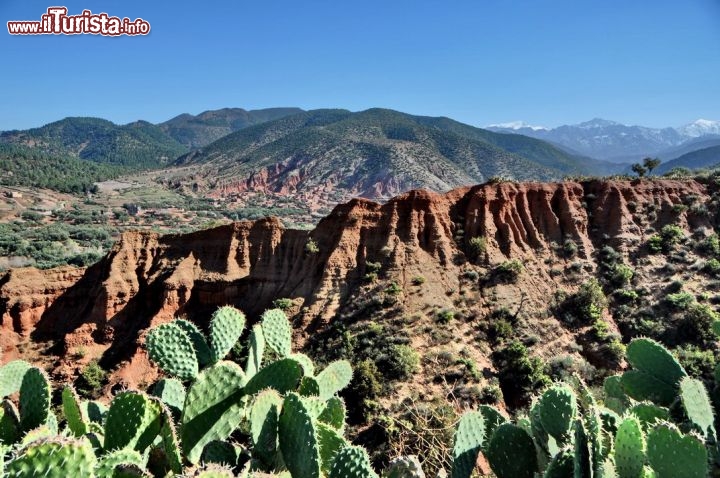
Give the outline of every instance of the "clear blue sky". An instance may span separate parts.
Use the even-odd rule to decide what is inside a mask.
[[[675,126],[700,118],[720,120],[720,0],[482,0],[246,1],[71,0],[63,3],[32,0],[2,0],[0,7],[0,130],[34,127],[68,116],[99,116],[122,124],[138,119],[160,122],[184,112],[194,113],[224,107],[260,108],[278,106],[335,107],[359,110],[378,106],[419,114],[451,117],[477,126],[520,119],[547,126],[575,123],[597,117],[650,126]],[[10,36],[5,25],[8,20],[39,20],[47,7],[58,4],[67,6],[70,14],[79,14],[83,9],[150,21],[153,30],[148,37],[44,36]]]

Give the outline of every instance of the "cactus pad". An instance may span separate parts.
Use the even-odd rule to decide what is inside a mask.
[[[108,450],[114,450],[124,448],[133,448],[141,452],[153,442],[160,430],[160,410],[159,406],[142,393],[126,391],[115,396],[108,412],[105,427],[105,440],[104,447]]]
[[[291,354],[292,340],[292,329],[288,320],[284,312],[279,309],[266,310],[262,316],[262,328],[264,337],[267,345],[281,357],[286,357]]]
[[[20,419],[17,410],[12,402],[6,399],[0,404],[0,445],[10,445],[15,443],[20,437]]]
[[[704,385],[700,380],[694,379],[686,376],[681,379],[680,386],[680,395],[687,417],[703,436],[707,437],[715,434],[713,411],[708,394]]]
[[[88,430],[87,422],[89,421],[84,414],[84,412],[80,405],[79,397],[71,385],[66,385],[63,389],[61,398],[63,411],[69,429],[75,437],[80,437],[86,434]]]
[[[36,428],[46,423],[50,415],[51,395],[52,391],[49,380],[44,372],[36,367],[31,367],[25,372],[20,389],[20,412],[21,428],[26,431]]]
[[[298,362],[292,359],[287,358],[272,363],[262,369],[254,376],[249,380],[245,386],[245,394],[252,395],[266,388],[272,388],[283,394],[292,391],[296,390],[303,375],[302,367]]]
[[[331,363],[317,375],[317,381],[320,388],[320,393],[319,395],[322,400],[326,400],[333,396],[338,392],[346,387],[351,381],[353,376],[352,367],[347,360],[339,360]]]
[[[53,439],[51,440],[42,440],[32,443],[22,450],[16,458],[8,463],[6,473],[9,478],[23,478],[33,476],[48,478],[92,477],[96,459],[92,448],[87,442],[62,439]]]
[[[282,397],[274,390],[270,389],[262,392],[257,395],[250,411],[250,427],[251,437],[254,445],[253,452],[262,460],[267,464],[270,465],[274,462],[278,447],[278,421],[283,401]]]
[[[320,446],[317,439],[317,428],[302,401],[300,396],[294,393],[289,393],[285,398],[278,425],[280,447],[284,461],[292,476],[307,478],[319,478],[321,475]]]
[[[293,359],[300,363],[303,369],[304,375],[310,377],[314,376],[315,372],[315,367],[313,362],[311,358],[304,354],[300,353],[291,353],[288,357]]]
[[[0,399],[19,391],[23,380],[24,375],[31,366],[28,362],[21,360],[14,360],[0,367]]]
[[[577,413],[577,400],[574,391],[568,386],[564,384],[556,384],[547,389],[541,396],[538,403],[538,409],[539,419],[544,430],[559,442],[563,443],[567,441],[569,433],[572,427],[573,421]]]
[[[191,340],[185,331],[173,321],[159,326],[151,330],[147,335],[146,342],[149,357],[154,362],[166,373],[177,377],[182,380],[189,380],[195,378],[199,369],[197,356]]]
[[[100,459],[95,470],[95,476],[98,478],[114,478],[116,475],[116,468],[129,465],[141,468],[145,467],[145,461],[142,456],[137,451],[128,449],[119,449],[106,454]]]
[[[344,430],[346,417],[346,408],[343,399],[336,397],[331,397],[326,403],[325,407],[318,417],[320,421],[327,424],[340,431]]]
[[[235,308],[230,306],[219,307],[213,314],[210,323],[210,346],[213,362],[221,361],[237,342],[241,335],[245,326],[245,318],[244,314]]]
[[[320,386],[316,379],[312,377],[304,376],[301,379],[300,384],[298,388],[298,394],[308,397],[312,396],[317,397],[320,395]]]
[[[619,424],[615,441],[615,451],[614,455],[617,474],[621,478],[641,478],[645,461],[646,446],[644,434],[642,427],[638,419],[634,415],[623,419]]]
[[[160,399],[178,417],[182,411],[186,395],[186,391],[184,386],[179,380],[172,378],[164,378],[155,383],[151,390],[151,394]]]
[[[674,401],[681,378],[687,375],[684,369],[668,350],[658,343],[650,339],[643,338],[633,340],[627,347],[627,361],[636,369],[623,373],[622,378],[622,385],[627,394],[637,400],[645,400],[649,399],[661,405],[669,405]]]
[[[649,433],[647,439],[647,454],[649,462],[658,478],[705,478],[708,473],[708,453],[703,442],[693,435],[682,435],[674,425],[667,423],[659,423]]]
[[[208,443],[214,440],[224,440],[233,432],[243,418],[242,405],[240,400],[245,379],[244,373],[238,365],[232,362],[221,361],[200,373],[196,380],[187,392],[182,418],[181,438],[183,449],[188,460],[195,465],[200,459],[203,448]]]
[[[377,474],[372,469],[368,455],[364,448],[357,446],[347,446],[338,452],[332,465],[328,478],[377,478]]]
[[[184,319],[176,319],[173,323],[182,329],[190,339],[196,354],[197,359],[200,367],[202,367],[212,363],[212,353],[204,335],[194,323]]]
[[[651,402],[642,402],[636,404],[630,408],[629,413],[637,417],[645,431],[651,429],[657,422],[670,420],[670,413],[668,409],[663,407],[660,407]]]
[[[249,348],[245,372],[248,379],[252,377],[261,369],[265,346],[265,341],[261,324],[255,324],[252,329],[249,338]]]
[[[321,468],[325,477],[329,473],[333,462],[338,452],[349,444],[336,429],[330,427],[323,423],[317,423],[316,426],[317,437],[320,448]]]
[[[498,426],[488,444],[486,456],[494,473],[500,478],[532,478],[537,468],[537,459],[534,442],[526,430],[511,423],[505,423]]]
[[[481,412],[475,411],[471,411],[463,414],[456,429],[452,454],[453,458],[452,473],[452,478],[469,478],[474,468],[478,455],[485,440],[485,428],[484,417]]]

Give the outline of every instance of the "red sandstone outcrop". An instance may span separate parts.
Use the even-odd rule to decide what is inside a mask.
[[[645,239],[646,226],[636,212],[653,210],[650,225],[658,228],[671,221],[691,227],[710,226],[708,216],[672,208],[688,196],[695,196],[700,203],[709,203],[708,187],[696,181],[657,180],[487,184],[441,194],[413,190],[382,205],[359,198],[338,206],[311,231],[287,230],[275,218],[236,223],[190,234],[161,236],[152,233],[126,232],[102,261],[86,270],[69,268],[42,271],[31,269],[13,270],[0,279],[0,313],[4,359],[18,355],[16,344],[32,332],[35,339],[60,339],[67,351],[80,346],[98,350],[107,365],[129,360],[149,374],[151,369],[139,346],[145,329],[184,313],[193,318],[207,317],[217,305],[236,304],[253,319],[278,297],[289,297],[304,305],[297,319],[308,333],[332,320],[364,276],[366,262],[382,260],[386,269],[406,283],[419,272],[438,285],[437,301],[443,300],[444,291],[456,286],[468,239],[479,235],[487,237],[487,257],[492,265],[510,258],[521,258],[535,265],[519,287],[530,299],[545,304],[555,285],[539,259],[568,238],[578,244],[580,258],[590,259],[597,248],[609,244],[622,252]],[[319,249],[313,253],[306,247],[311,239]]]

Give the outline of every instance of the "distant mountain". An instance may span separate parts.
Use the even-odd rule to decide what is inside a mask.
[[[0,143],[19,145],[34,148],[49,154],[63,156],[68,155],[95,162],[137,168],[151,168],[167,164],[189,150],[164,132],[157,126],[145,121],[140,121],[120,126],[106,120],[97,118],[76,118],[64,119],[41,127],[23,131],[8,131],[0,133]]]
[[[548,143],[525,136],[500,134],[477,128],[448,119],[416,116],[385,109],[371,109],[355,113],[344,110],[314,110],[249,127],[224,137],[206,147],[181,157],[176,164],[200,166],[210,188],[219,188],[229,192],[249,189],[273,191],[329,191],[338,190],[367,197],[384,197],[415,188],[425,188],[441,191],[462,185],[484,182],[494,176],[530,180],[556,179],[568,174],[601,174],[610,172],[612,166],[587,158],[571,155]]]
[[[717,167],[720,163],[720,145],[714,146],[690,152],[670,161],[661,164],[656,171],[660,174],[670,171],[674,168],[681,167],[691,169],[695,169]]]
[[[566,125],[551,129],[525,127],[520,121],[502,125],[496,125],[488,127],[492,131],[525,135],[544,140],[595,158],[618,162],[635,162],[647,156],[655,156],[664,151],[679,147],[684,144],[708,135],[720,134],[720,121],[699,120],[679,128],[651,128],[640,126],[629,126],[606,120],[597,118],[590,121],[574,125]]]
[[[661,151],[655,155],[660,159],[667,162],[689,153],[720,145],[720,135],[705,135],[687,141],[678,146]]]
[[[707,135],[720,135],[720,121],[715,121],[700,119],[694,122],[679,128],[677,131],[686,136],[695,138]]]
[[[273,108],[249,111],[239,108],[225,108],[220,110],[206,111],[195,116],[188,114],[183,114],[158,125],[163,131],[188,149],[196,149],[207,145],[226,135],[247,127],[302,112],[301,108]]]

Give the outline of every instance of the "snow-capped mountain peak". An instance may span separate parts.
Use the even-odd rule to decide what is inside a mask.
[[[677,129],[677,131],[686,136],[693,137],[693,138],[708,135],[720,135],[720,121],[716,121],[703,119],[699,119]]]
[[[603,128],[605,127],[619,125],[619,123],[612,121],[599,118],[595,118],[591,120],[581,123],[575,126],[584,129]]]
[[[534,131],[547,130],[548,128],[541,126],[531,125],[519,120],[505,123],[495,124],[488,125],[488,128],[496,128],[516,130],[527,129]]]

